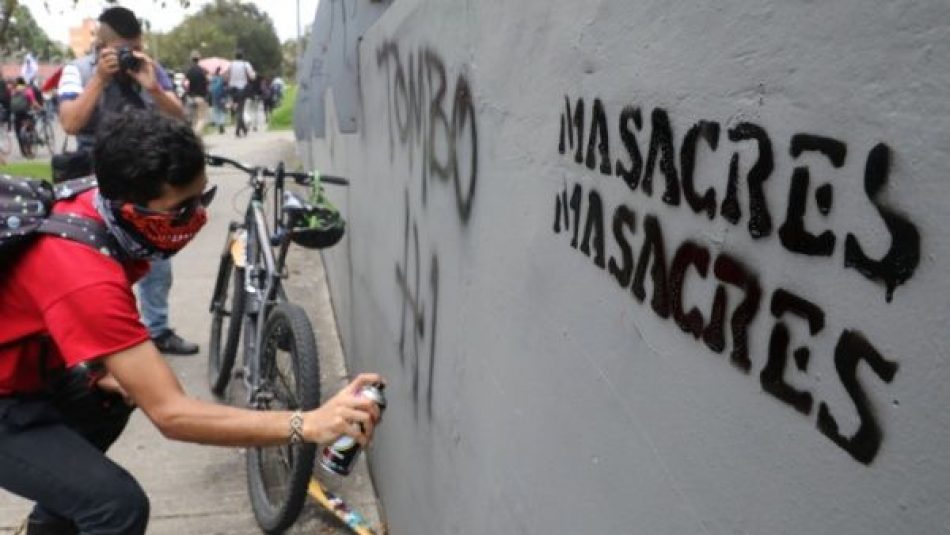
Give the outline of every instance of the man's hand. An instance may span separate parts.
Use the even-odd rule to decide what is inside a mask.
[[[99,50],[96,65],[95,74],[103,84],[108,83],[117,72],[119,72],[119,67],[117,51],[111,47],[105,47]]]
[[[155,72],[155,65],[152,59],[144,53],[137,51],[133,51],[132,54],[141,61],[138,71],[128,73],[143,89],[151,93],[154,93],[161,90],[158,84]]]
[[[375,425],[379,422],[381,415],[379,406],[372,400],[359,395],[360,390],[367,385],[383,383],[382,377],[376,374],[362,374],[320,407],[304,414],[304,436],[307,441],[319,443],[330,443],[342,435],[349,435],[365,447],[371,439]]]

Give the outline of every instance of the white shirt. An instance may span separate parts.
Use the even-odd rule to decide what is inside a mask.
[[[248,84],[249,80],[253,80],[256,76],[256,74],[249,62],[241,60],[235,60],[230,63],[228,81],[228,86],[239,89],[243,89]]]

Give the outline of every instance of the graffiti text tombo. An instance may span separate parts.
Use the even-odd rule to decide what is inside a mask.
[[[419,170],[422,210],[413,202],[416,185],[410,176],[405,182],[404,196],[405,204],[402,239],[402,257],[395,262],[395,281],[401,297],[399,352],[401,364],[410,372],[411,389],[418,416],[421,402],[426,404],[425,416],[433,418],[433,397],[437,347],[439,290],[439,268],[438,245],[425,240],[425,226],[420,224],[429,196],[430,176],[450,185],[454,191],[456,214],[463,229],[467,225],[472,214],[478,175],[478,130],[470,85],[464,75],[459,74],[451,85],[445,63],[437,51],[428,47],[422,47],[408,54],[404,63],[396,41],[385,41],[377,50],[377,67],[386,74],[386,95],[390,160],[395,160],[397,148],[407,158],[410,173]]]
[[[422,48],[408,55],[408,60],[404,66],[397,43],[388,40],[377,51],[377,65],[386,72],[388,92],[387,107],[391,158],[397,141],[400,147],[408,151],[410,170],[414,165],[415,151],[421,151],[419,167],[422,174],[422,192],[423,202],[427,200],[428,178],[434,176],[442,180],[452,180],[458,209],[462,218],[467,221],[471,213],[473,197],[478,175],[477,128],[470,87],[466,78],[460,73],[454,81],[454,90],[450,87],[446,67],[437,52],[429,48]]]
[[[818,305],[781,287],[764,293],[755,270],[725,250],[717,252],[689,239],[671,245],[666,241],[661,220],[654,214],[638,214],[627,204],[608,205],[595,188],[577,183],[555,194],[553,231],[570,235],[570,245],[592,259],[593,263],[638,301],[644,302],[651,287],[650,307],[657,316],[672,320],[679,328],[715,353],[728,352],[731,363],[744,373],[752,373],[748,329],[764,305],[773,315],[766,360],[758,374],[762,389],[804,415],[814,414],[816,405],[812,391],[799,385],[801,380],[790,382],[790,359],[799,372],[807,372],[812,354],[807,343],[790,350],[792,339],[789,321],[803,322],[810,337],[825,329],[825,313]],[[630,190],[652,195],[654,169],[659,169],[665,180],[664,203],[679,207],[682,194],[692,210],[713,219],[717,212],[733,225],[738,223],[744,210],[737,199],[739,152],[732,153],[724,195],[720,203],[713,187],[700,194],[694,188],[693,175],[700,139],[712,152],[718,149],[720,127],[717,122],[699,121],[683,136],[678,164],[673,133],[666,110],[654,109],[646,158],[635,137],[644,125],[639,108],[625,106],[617,122],[623,149],[621,158],[611,159],[606,112],[600,100],[594,101],[588,130],[583,99],[572,105],[569,98],[561,116],[558,151],[565,155],[572,149],[574,161],[604,175],[620,177]],[[858,330],[847,328],[839,333],[833,357],[838,379],[850,398],[860,423],[852,435],[839,429],[840,415],[849,408],[817,402],[817,429],[861,463],[872,463],[884,438],[872,402],[857,375],[858,365],[863,361],[877,379],[890,384],[898,369],[897,363],[886,358]],[[892,300],[894,289],[912,276],[919,261],[919,234],[915,225],[877,200],[890,172],[890,149],[879,143],[866,155],[864,190],[892,236],[889,250],[878,260],[868,257],[852,232],[845,237],[845,267],[854,267],[867,278],[884,284],[886,301]],[[758,148],[758,157],[748,170],[748,228],[752,239],[759,240],[772,234],[773,223],[764,188],[774,169],[773,144],[765,129],[752,123],[739,123],[728,130],[730,142],[752,141]],[[837,235],[829,229],[814,235],[804,227],[810,175],[808,166],[798,166],[792,173],[784,220],[777,231],[785,250],[817,257],[832,255]],[[792,135],[788,154],[796,159],[806,152],[821,154],[834,169],[843,166],[848,148],[839,140],[811,134]],[[683,294],[686,283],[715,285],[710,302],[689,307]],[[830,183],[815,188],[814,201],[821,215],[829,214],[834,200]],[[634,237],[641,235],[638,253],[634,248]]]

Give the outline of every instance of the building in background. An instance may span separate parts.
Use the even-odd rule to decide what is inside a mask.
[[[69,46],[76,57],[81,57],[89,53],[95,40],[97,27],[96,19],[86,17],[79,26],[69,28]]]

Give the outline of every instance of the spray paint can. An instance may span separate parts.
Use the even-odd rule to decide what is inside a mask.
[[[337,441],[323,449],[320,459],[320,464],[327,470],[338,475],[347,476],[351,471],[362,449],[358,442],[350,436],[341,436]],[[384,385],[367,385],[360,390],[360,396],[372,399],[379,407],[382,412],[386,406],[386,401],[382,391]]]

